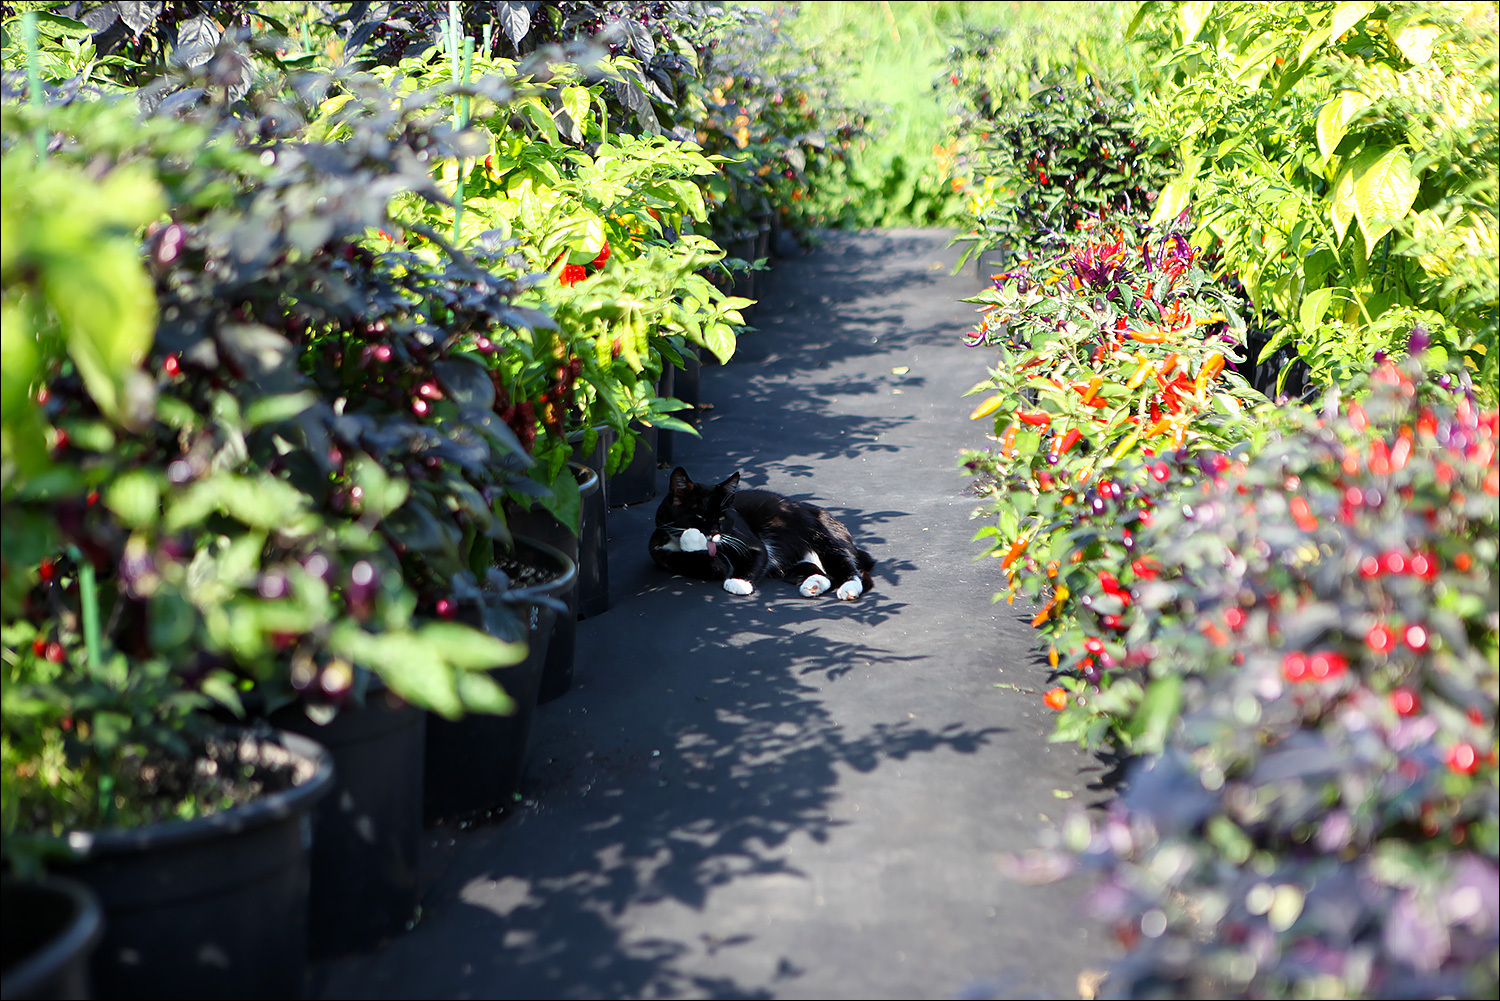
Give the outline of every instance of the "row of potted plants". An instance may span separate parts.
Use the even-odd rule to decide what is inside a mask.
[[[518,22],[500,25],[517,58],[503,56],[493,25],[468,36],[462,8],[413,3],[375,23],[332,5],[169,5],[142,14],[106,4],[83,24],[49,12],[7,22],[4,153],[3,794],[6,869],[24,875],[62,865],[105,899],[104,941],[92,966],[104,995],[274,996],[298,991],[307,949],[306,886],[312,881],[312,947],[325,952],[364,947],[413,919],[421,821],[508,805],[520,784],[531,707],[568,687],[573,619],[608,607],[602,556],[606,477],[643,465],[646,496],[655,488],[656,456],[635,444],[662,430],[691,431],[668,387],[674,366],[690,371],[699,351],[727,361],[748,300],[731,294],[710,222],[711,184],[726,161],[649,126],[661,104],[681,111],[695,65],[679,66],[682,92],[662,88],[648,42],[614,10],[596,24],[583,3],[549,11],[549,46],[531,52]],[[523,525],[596,562],[582,574],[564,551],[519,537]],[[673,38],[705,20],[690,11],[651,29]],[[168,853],[146,870],[127,858],[150,846]],[[234,834],[248,855],[224,856],[215,834]],[[160,921],[137,910],[164,904]]]
[[[976,161],[973,237],[981,251],[1003,239],[1016,254],[977,301],[984,314],[970,341],[1000,347],[1000,361],[973,416],[994,418],[993,446],[964,457],[985,498],[987,552],[1001,563],[1008,596],[1028,596],[1054,672],[1043,702],[1057,713],[1057,737],[1136,758],[1104,817],[1075,817],[1017,871],[1041,880],[1083,867],[1103,874],[1094,902],[1128,952],[1111,968],[1108,989],[1123,996],[1490,995],[1500,979],[1500,915],[1492,902],[1500,855],[1495,728],[1500,659],[1493,571],[1499,511],[1493,366],[1495,248],[1475,246],[1462,265],[1443,264],[1430,248],[1493,224],[1493,167],[1464,167],[1495,143],[1484,47],[1493,48],[1493,15],[1456,5],[1145,5],[1140,16],[1133,100],[1062,132],[1042,124],[1076,81],[1105,96],[1111,61],[1080,60],[1057,80],[1038,72],[1007,93],[1015,69],[974,58],[954,81],[986,80],[985,107],[970,93],[969,116],[1011,140]],[[1116,163],[1123,139],[1134,157],[1159,154],[1163,137],[1178,156],[1178,177],[1142,197]],[[1304,403],[1266,398],[1286,383],[1285,344],[1308,365]],[[1317,156],[1298,156],[1269,121],[1316,133]],[[1014,204],[988,196],[1005,188],[1032,193]],[[1093,208],[1069,195],[1087,177]],[[1035,197],[1062,181],[1061,197]]]

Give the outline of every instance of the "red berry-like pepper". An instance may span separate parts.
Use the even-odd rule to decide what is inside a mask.
[[[1366,636],[1366,642],[1372,651],[1382,654],[1389,652],[1394,646],[1396,641],[1394,632],[1387,626],[1383,624],[1377,624],[1370,629]]]
[[[580,265],[569,264],[564,266],[559,279],[562,284],[566,286],[571,286],[587,278],[588,274],[584,266]]]
[[[1416,692],[1405,688],[1397,688],[1390,693],[1390,702],[1395,711],[1402,716],[1412,716],[1420,710],[1420,699]]]
[[[1410,649],[1416,652],[1421,652],[1427,648],[1429,635],[1426,629],[1418,624],[1411,624],[1403,631],[1403,640]]]
[[[1447,765],[1451,770],[1460,774],[1472,774],[1476,771],[1478,764],[1478,756],[1474,747],[1465,741],[1457,744],[1450,750],[1446,760]]]
[[[1340,654],[1329,651],[1323,651],[1312,655],[1307,661],[1307,669],[1312,676],[1319,680],[1325,680],[1339,676],[1347,670],[1347,659]]]
[[[606,241],[596,258],[591,262],[591,266],[596,269],[602,268],[608,260],[611,252],[609,243]]]
[[[1047,707],[1055,711],[1061,711],[1066,708],[1068,699],[1066,690],[1060,687],[1055,687],[1044,693],[1044,702]]]

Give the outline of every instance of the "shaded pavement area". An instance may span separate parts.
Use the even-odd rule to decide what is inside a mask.
[[[676,458],[697,480],[715,482],[738,468],[745,480],[830,508],[876,558],[875,587],[856,602],[801,598],[791,584],[771,579],[745,598],[655,570],[646,549],[657,502],[610,512],[611,611],[579,623],[575,689],[540,710],[525,801],[493,826],[431,831],[424,916],[412,931],[374,954],[323,966],[318,987],[325,997],[790,998],[1077,997],[1079,972],[1103,966],[1111,948],[1083,910],[1084,885],[1019,886],[1001,872],[1003,853],[1034,847],[1040,830],[1075,804],[1101,801],[1099,763],[1072,747],[1045,742],[1052,723],[1040,699],[1047,671],[1022,610],[990,601],[1001,582],[997,560],[980,560],[957,452],[985,441],[962,393],[983,377],[994,353],[963,346],[973,307],[956,301],[980,286],[972,268],[955,277],[946,233],[931,230],[829,235],[823,247],[762,277],[760,314],[730,365],[703,369],[701,440],[677,436]]]

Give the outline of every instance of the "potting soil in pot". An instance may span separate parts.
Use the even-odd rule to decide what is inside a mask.
[[[307,949],[307,914],[311,807],[331,787],[333,767],[327,752],[310,740],[290,734],[246,734],[208,740],[196,765],[159,770],[152,778],[165,788],[208,789],[208,795],[240,801],[208,816],[98,832],[74,832],[68,840],[81,859],[64,871],[96,892],[105,910],[105,934],[92,962],[93,989],[100,998],[253,998],[298,996],[304,989]]]

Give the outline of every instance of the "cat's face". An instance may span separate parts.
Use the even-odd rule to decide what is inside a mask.
[[[668,493],[657,510],[656,525],[681,530],[694,528],[711,538],[729,531],[733,497],[739,483],[739,472],[735,473],[721,483],[712,487],[695,483],[681,466],[671,474]]]

